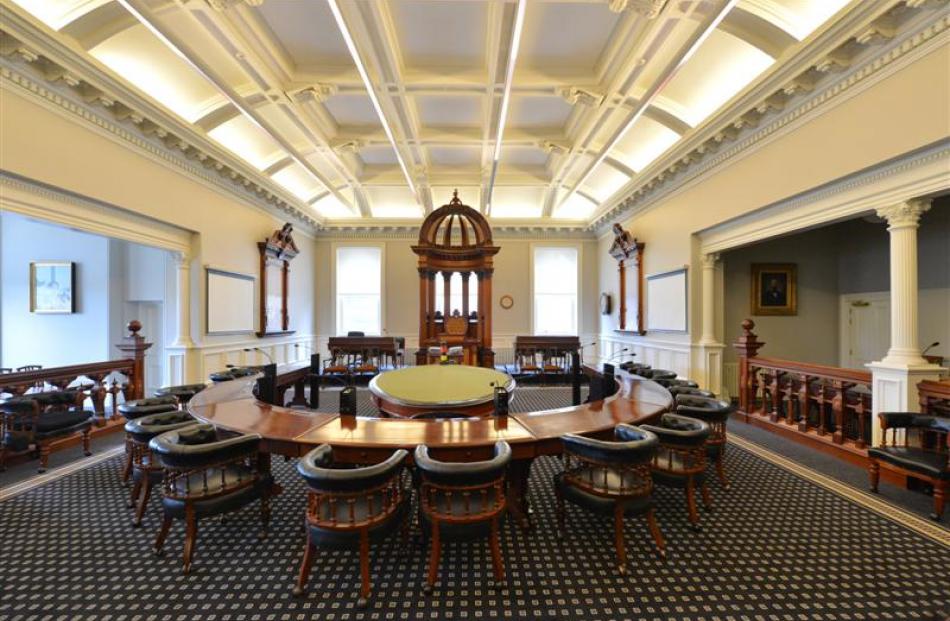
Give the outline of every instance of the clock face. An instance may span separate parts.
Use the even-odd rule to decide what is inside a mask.
[[[499,303],[502,308],[507,310],[513,307],[514,303],[512,296],[506,294],[500,297]]]

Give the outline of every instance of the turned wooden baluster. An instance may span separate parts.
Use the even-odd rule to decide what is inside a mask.
[[[802,386],[799,392],[802,406],[801,415],[798,422],[798,431],[807,432],[809,427],[809,414],[813,403],[818,401],[812,393],[811,380],[807,374],[802,374]],[[819,403],[818,407],[821,407]]]
[[[769,416],[771,421],[776,422],[780,415],[781,402],[780,381],[783,374],[777,369],[770,369],[770,378],[769,391],[771,399],[771,409]]]
[[[750,368],[749,358],[755,357],[763,344],[752,331],[755,326],[754,322],[747,318],[742,323],[742,333],[734,345],[739,358],[739,369],[740,381],[739,398],[741,411],[748,417],[750,409],[750,403],[754,388],[754,378]]]
[[[796,378],[790,373],[786,375],[787,381],[782,390],[782,394],[784,399],[785,415],[785,423],[791,425],[794,421],[794,402],[796,391],[795,384]]]
[[[854,409],[858,419],[858,437],[856,441],[856,448],[863,449],[867,447],[869,438],[867,436],[867,425],[868,415],[871,411],[871,394],[869,393],[860,393]]]
[[[835,429],[832,436],[833,442],[837,444],[843,444],[844,438],[844,413],[846,405],[845,402],[845,391],[850,387],[841,380],[832,380],[832,389],[834,393],[831,404],[834,418]]]

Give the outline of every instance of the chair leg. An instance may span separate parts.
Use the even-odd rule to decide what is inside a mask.
[[[82,433],[82,440],[83,452],[85,456],[91,456],[90,437],[91,430],[86,428]]]
[[[133,525],[135,527],[141,526],[144,513],[147,507],[151,492],[152,483],[147,473],[143,473],[144,484],[143,484],[140,497],[138,499]]]
[[[880,474],[880,467],[876,460],[870,459],[869,462],[870,491],[874,493],[878,493]]]
[[[555,485],[556,507],[557,531],[557,535],[558,539],[563,539],[566,531],[566,507],[562,492],[559,486]]]
[[[720,447],[720,452],[716,461],[716,468],[717,476],[723,489],[727,490],[730,489],[730,484],[725,472],[724,461],[725,443]]]
[[[143,479],[148,477],[143,473],[139,479],[134,481],[133,485],[127,505],[129,508],[136,506],[136,503],[140,495],[141,489],[143,485]]]
[[[713,508],[711,496],[707,484],[704,480],[700,487],[701,495],[704,508],[707,512],[711,512]]]
[[[615,548],[618,562],[617,569],[618,573],[622,574],[626,574],[627,568],[626,566],[627,560],[624,537],[624,508],[622,504],[618,503],[615,508],[614,513],[614,528]]]
[[[499,536],[499,520],[497,516],[492,521],[491,526],[490,545],[492,557],[494,576],[494,588],[500,588],[504,582],[505,578],[503,559],[501,554]]]
[[[298,597],[304,594],[306,586],[314,559],[316,547],[309,541],[309,534],[305,545],[304,554],[300,568],[296,585],[293,590],[293,595]]]
[[[700,526],[695,496],[695,483],[693,478],[691,475],[687,482],[687,486],[685,491],[688,511],[688,518],[694,530],[699,530]]]
[[[49,457],[51,450],[50,445],[48,441],[40,442],[39,448],[39,452],[40,466],[37,472],[42,473],[46,472],[48,464]]]
[[[655,514],[655,510],[651,509],[647,514],[646,517],[649,529],[656,544],[658,556],[662,559],[666,559],[665,545],[665,541],[661,531],[659,529]]]
[[[440,561],[441,551],[441,541],[439,524],[437,520],[433,519],[432,521],[430,561],[427,578],[427,583],[424,589],[424,593],[431,593],[437,578]]]
[[[164,516],[163,521],[153,546],[153,553],[157,556],[163,555],[163,546],[168,534],[172,522],[172,518],[168,516]]]
[[[124,463],[122,473],[122,480],[123,484],[127,483],[131,475],[132,471],[132,457],[128,442],[127,440],[126,447],[126,451]]]
[[[188,575],[190,572],[197,534],[197,519],[192,505],[188,504],[185,511],[186,533],[183,556],[183,574]]]
[[[360,597],[357,602],[357,605],[360,609],[366,607],[371,588],[369,565],[369,541],[368,530],[364,529],[360,531],[360,570],[361,580]]]
[[[947,481],[937,481],[934,485],[934,511],[931,515],[931,518],[937,521],[940,521],[942,517],[944,509],[947,487]]]

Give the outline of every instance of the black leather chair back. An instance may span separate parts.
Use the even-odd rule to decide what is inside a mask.
[[[392,455],[384,461],[370,466],[354,468],[333,468],[333,452],[330,445],[321,445],[301,458],[297,466],[298,471],[312,490],[319,492],[334,492],[367,490],[382,485],[394,477],[403,467],[408,451],[401,449],[394,451]]]
[[[168,412],[139,417],[128,421],[125,426],[125,431],[136,441],[142,443],[148,442],[153,438],[163,433],[193,425],[197,422],[192,416],[185,412],[176,410]]]
[[[642,425],[641,429],[650,431],[657,435],[662,444],[670,446],[690,447],[703,445],[710,434],[710,429],[707,423],[699,419],[673,414],[664,414],[661,419],[661,424],[657,426],[651,425]]]
[[[669,392],[676,398],[679,395],[691,395],[709,398],[714,398],[717,396],[713,392],[694,387],[673,385],[675,386],[668,387]]]
[[[170,395],[165,396],[140,399],[126,402],[118,406],[118,410],[128,421],[149,415],[175,411],[178,410],[178,401],[177,397]]]
[[[497,441],[494,447],[494,455],[492,459],[484,461],[456,463],[439,461],[430,457],[428,446],[420,445],[415,449],[414,458],[416,466],[426,479],[438,485],[481,485],[489,483],[502,477],[511,459],[511,449],[508,443],[504,441]]]
[[[644,371],[642,375],[654,381],[669,379],[677,379],[677,373],[673,371],[658,369],[651,369],[648,371]]]
[[[732,405],[725,401],[693,395],[677,395],[675,398],[675,411],[678,415],[695,418],[709,422],[719,422],[727,420],[733,409]]]
[[[259,449],[261,436],[257,434],[238,435],[217,430],[210,424],[197,424],[167,432],[152,439],[149,444],[150,449],[156,454],[164,467],[173,469],[202,468],[256,454]]]
[[[658,441],[657,436],[653,433],[632,425],[622,424],[615,426],[614,441],[604,441],[574,434],[570,434],[560,437],[566,450],[576,455],[602,463],[614,463],[633,464],[650,462],[655,452]]]
[[[684,386],[682,387],[698,388],[698,384],[694,381],[686,379],[679,379],[675,378],[671,379],[660,377],[652,380],[667,388],[677,387]]]

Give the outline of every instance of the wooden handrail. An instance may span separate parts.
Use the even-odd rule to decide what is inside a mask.
[[[863,370],[851,369],[758,356],[758,352],[764,344],[752,330],[755,324],[750,318],[742,323],[743,332],[734,346],[738,352],[740,379],[739,393],[740,409],[747,417],[756,416],[767,418],[772,423],[783,424],[800,432],[820,436],[830,433],[833,444],[851,443],[855,448],[864,449],[870,442],[870,418],[872,411],[871,391],[872,373]]]
[[[125,400],[139,399],[144,397],[144,361],[145,353],[151,345],[139,334],[141,323],[133,319],[128,325],[129,334],[116,347],[129,357],[114,360],[39,369],[37,370],[0,374],[0,392],[20,396],[31,390],[49,385],[59,390],[65,389],[81,377],[89,379],[91,383],[82,383],[78,386],[82,391],[87,391],[97,415],[106,418],[105,409],[106,395],[113,395],[111,418],[117,415],[117,396],[121,393]],[[123,374],[127,380],[123,383],[108,379],[115,373]]]

